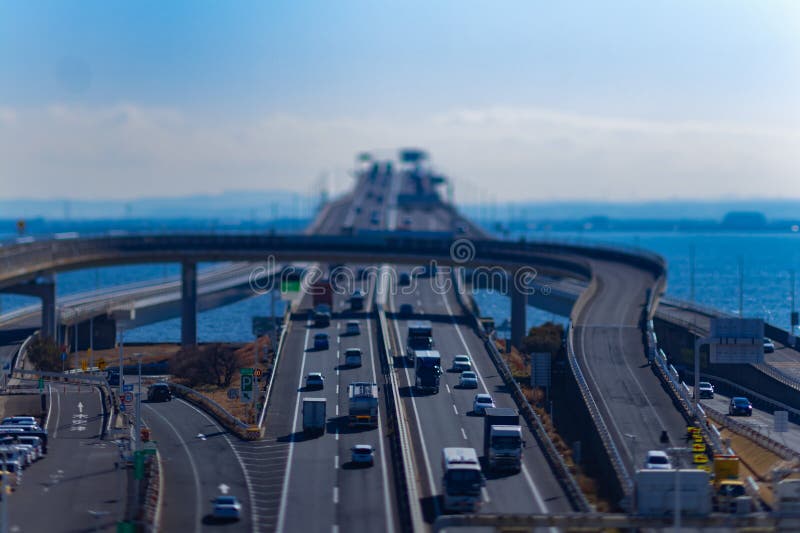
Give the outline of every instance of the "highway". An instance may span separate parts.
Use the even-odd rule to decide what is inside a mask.
[[[376,381],[383,391],[384,377],[379,358],[375,312],[350,313],[344,296],[336,295],[332,323],[324,329],[308,324],[309,295],[290,318],[281,360],[273,377],[272,394],[266,417],[266,438],[258,442],[242,442],[223,430],[205,414],[183,401],[145,405],[144,417],[160,450],[164,475],[163,530],[209,530],[209,500],[225,486],[243,502],[243,518],[236,530],[259,531],[395,531],[399,529],[392,465],[388,464],[387,414],[381,401],[381,419],[377,429],[356,430],[346,427],[347,383],[356,380]],[[649,448],[659,448],[660,430],[665,429],[675,443],[682,437],[685,423],[645,361],[639,321],[646,290],[656,283],[651,274],[623,263],[591,259],[598,290],[575,320],[575,351],[614,440],[631,469]],[[441,449],[446,446],[469,446],[482,452],[483,419],[470,413],[475,392],[491,392],[498,406],[516,407],[452,290],[442,292],[422,283],[409,294],[391,294],[388,302],[389,320],[400,346],[404,347],[408,318],[396,316],[400,304],[411,303],[417,316],[434,322],[434,338],[446,370],[456,354],[469,354],[480,377],[478,390],[458,390],[456,373],[444,373],[440,393],[417,397],[411,388],[413,370],[404,366],[395,367],[411,436],[425,518],[430,522],[440,514]],[[485,239],[485,234],[438,201],[400,206],[399,193],[409,189],[405,173],[360,175],[355,192],[325,206],[309,231],[314,234],[343,235],[392,230],[409,233],[438,232]],[[481,513],[555,513],[573,510],[533,436],[525,429],[524,467],[520,473],[502,476],[489,473]],[[328,430],[321,437],[307,438],[301,432],[300,404],[304,396],[327,398]],[[377,460],[372,468],[350,468],[349,449],[356,443],[373,444]],[[312,370],[324,373],[327,383],[322,391],[305,391],[302,378]],[[358,346],[364,355],[361,368],[343,368],[343,349]],[[332,343],[328,350],[309,351],[315,333],[327,332]],[[361,335],[341,337],[347,319],[359,319]],[[211,252],[222,257],[226,248]],[[371,294],[372,285],[360,284]],[[433,195],[434,189],[426,189],[423,195]]]
[[[439,394],[419,395],[413,390],[414,370],[409,366],[398,369],[400,392],[406,403],[406,413],[413,420],[409,422],[415,442],[417,467],[420,472],[423,497],[423,507],[427,520],[431,521],[442,512],[439,496],[441,492],[440,480],[442,475],[441,449],[450,446],[475,448],[481,457],[483,442],[483,418],[472,413],[472,404],[475,393],[490,392],[498,407],[516,407],[490,359],[482,342],[463,313],[452,290],[441,293],[432,289],[430,278],[422,277],[412,292],[406,286],[389,293],[389,319],[402,348],[401,357],[405,356],[408,321],[424,319],[432,321],[435,346],[442,356],[442,385]],[[489,473],[481,513],[541,513],[570,511],[571,507],[534,438],[525,426],[524,436],[527,446],[524,450],[524,466],[521,473],[510,475],[498,475]],[[460,354],[469,355],[479,378],[479,388],[475,390],[462,390],[457,387],[459,374],[447,371],[451,367],[454,356]],[[410,317],[401,317],[398,313],[399,305],[408,304],[413,306],[415,314]]]
[[[142,420],[151,430],[151,439],[156,441],[162,462],[164,486],[161,526],[164,531],[213,531],[216,524],[211,518],[211,499],[222,493],[221,485],[227,486],[226,492],[237,497],[243,504],[241,531],[253,530],[253,504],[244,465],[235,447],[238,438],[230,435],[208,415],[194,406],[180,399],[174,399],[169,402],[152,403],[143,402]]]
[[[124,509],[126,470],[114,468],[120,454],[114,441],[100,439],[109,417],[104,416],[100,394],[97,388],[85,386],[81,388],[60,384],[47,386],[50,400],[45,428],[48,432],[48,454],[24,471],[23,483],[9,498],[9,531],[38,533],[44,531],[116,531],[116,521],[122,518]],[[53,521],[70,526],[62,528],[54,525]]]
[[[743,424],[799,453],[800,453],[800,425],[791,421],[788,424],[788,431],[781,433],[774,431],[775,425],[775,418],[773,413],[759,409],[754,406],[752,416],[736,416],[731,418],[737,422]],[[727,415],[731,397],[720,393],[715,393],[714,399],[705,399],[701,400],[702,405],[710,407],[723,415]]]
[[[592,260],[592,271],[598,286],[596,294],[590,299],[574,323],[575,353],[613,439],[630,473],[643,462],[646,451],[665,447],[660,441],[661,430],[666,430],[672,443],[681,442],[685,432],[686,423],[650,366],[645,356],[642,335],[639,323],[647,292],[655,283],[653,276],[645,271],[623,264]]]
[[[371,295],[367,282],[359,282],[358,286],[370,295],[365,311],[351,311],[345,295],[335,295],[334,311],[330,326],[315,328],[305,311],[311,307],[310,297],[305,298],[302,305],[292,318],[291,329],[285,342],[282,363],[275,377],[273,394],[280,398],[268,412],[266,421],[267,435],[264,442],[285,460],[271,474],[281,480],[280,503],[274,526],[277,532],[302,531],[394,531],[398,529],[389,456],[384,405],[381,400],[378,428],[348,428],[348,384],[357,380],[379,383],[379,396],[384,388],[377,344],[376,322],[371,309]],[[306,438],[302,431],[302,397],[326,398],[327,402],[327,425],[325,435]],[[356,444],[371,444],[375,450],[375,465],[371,467],[357,467],[350,462],[350,448]],[[304,377],[310,372],[321,372],[326,379],[323,390],[305,390]],[[354,368],[344,365],[344,351],[348,348],[359,348],[362,352],[362,366]],[[316,333],[327,333],[330,341],[329,349],[315,351],[313,338]],[[361,331],[359,335],[344,335],[347,320],[358,320]]]

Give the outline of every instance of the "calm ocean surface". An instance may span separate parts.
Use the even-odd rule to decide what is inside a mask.
[[[794,233],[712,233],[706,234],[670,233],[546,233],[528,233],[527,238],[586,244],[598,242],[636,247],[656,252],[665,257],[669,265],[668,294],[683,299],[690,299],[691,250],[694,249],[695,277],[695,300],[699,303],[736,313],[739,305],[739,261],[743,264],[744,316],[760,317],[783,328],[788,328],[792,297],[791,270],[800,270],[800,234]],[[262,296],[244,300],[228,306],[201,313],[198,318],[198,336],[201,341],[224,341],[235,342],[252,340],[251,317],[269,315],[269,296]],[[111,267],[58,274],[58,294],[63,295],[144,280],[158,280],[176,276],[179,272],[178,264]],[[177,318],[126,332],[126,341],[178,341],[180,337],[180,322]],[[508,318],[510,306],[507,297],[480,291],[475,297],[484,316],[493,316],[498,324]],[[0,305],[3,312],[39,301],[35,299],[11,295],[0,295]],[[529,326],[548,320],[565,320],[549,313],[531,309],[528,315]]]

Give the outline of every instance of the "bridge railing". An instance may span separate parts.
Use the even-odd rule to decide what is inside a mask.
[[[628,471],[595,400],[575,354],[573,341],[574,335],[574,330],[572,322],[569,323],[567,338],[567,357],[571,370],[574,375],[584,402],[588,409],[591,418],[609,457],[611,465],[619,480],[623,491],[629,500],[633,496],[634,482]]]

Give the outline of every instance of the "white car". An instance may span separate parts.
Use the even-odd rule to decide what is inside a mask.
[[[471,371],[465,371],[461,373],[459,384],[459,388],[478,388],[478,381],[476,373]]]
[[[351,462],[356,465],[367,465],[372,466],[374,463],[374,449],[371,445],[365,444],[358,444],[351,448]]]
[[[468,371],[472,370],[472,366],[471,361],[469,356],[465,355],[455,355],[453,363],[452,370],[458,372]]]
[[[668,455],[664,452],[659,450],[649,450],[647,454],[644,465],[644,469],[667,470],[673,469]]]
[[[235,496],[227,495],[221,495],[212,500],[213,506],[212,516],[216,519],[221,520],[239,520],[241,513],[241,504]]]
[[[473,412],[480,415],[485,414],[485,410],[488,408],[494,408],[495,404],[490,394],[477,394],[474,399],[473,406]]]
[[[360,327],[359,322],[355,320],[351,320],[346,323],[345,332],[344,334],[347,336],[351,336],[360,335]]]
[[[714,389],[713,385],[709,382],[699,382],[698,386],[699,392],[699,399],[714,399]]]
[[[310,372],[306,377],[306,390],[317,389],[324,389],[324,379],[323,375],[319,372]]]

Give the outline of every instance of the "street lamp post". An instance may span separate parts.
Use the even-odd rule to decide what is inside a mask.
[[[675,496],[673,529],[678,533],[681,529],[682,525],[681,521],[682,517],[681,498],[680,489],[681,491],[680,478],[681,454],[690,450],[684,447],[674,447],[667,450],[672,453],[675,463]]]

